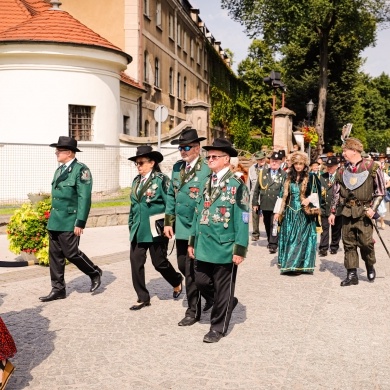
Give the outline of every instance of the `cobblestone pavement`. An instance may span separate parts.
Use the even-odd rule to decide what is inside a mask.
[[[152,295],[151,306],[136,312],[129,311],[129,306],[135,302],[135,294],[131,284],[126,227],[100,228],[102,233],[89,243],[95,261],[104,270],[102,287],[94,294],[89,294],[90,280],[71,265],[66,269],[68,299],[40,304],[38,297],[50,291],[49,270],[37,265],[0,274],[0,312],[16,341],[18,352],[13,361],[17,369],[9,384],[9,390],[34,389],[40,390],[91,389],[111,390],[116,389],[303,389],[390,389],[389,363],[390,359],[389,304],[390,261],[376,236],[377,264],[377,278],[373,284],[368,283],[364,268],[359,269],[360,285],[341,288],[340,281],[345,275],[342,252],[318,259],[314,275],[280,276],[277,265],[277,257],[268,253],[263,233],[259,242],[251,243],[248,258],[239,268],[236,292],[239,302],[233,314],[228,335],[215,345],[201,342],[209,327],[209,314],[203,315],[201,321],[190,327],[178,327],[177,323],[184,315],[186,303],[184,293],[177,302],[172,299],[172,289],[147,262],[146,272],[148,287]],[[382,234],[386,243],[390,246],[390,226]],[[102,246],[102,256],[96,256]]]

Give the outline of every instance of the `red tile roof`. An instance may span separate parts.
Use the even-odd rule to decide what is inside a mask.
[[[131,57],[116,46],[74,18],[67,12],[60,10],[52,10],[51,5],[41,0],[0,0],[0,44],[3,42],[21,41],[28,42],[46,42],[76,44],[105,48],[114,51],[119,52],[127,57],[130,63]]]
[[[130,77],[124,72],[122,72],[120,73],[121,79],[121,81],[132,86],[142,90],[145,91],[146,91],[142,84],[138,83],[137,81]]]

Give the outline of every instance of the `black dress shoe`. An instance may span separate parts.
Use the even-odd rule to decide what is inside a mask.
[[[92,276],[91,279],[91,285],[90,292],[94,292],[101,284],[101,281],[102,271],[99,267],[96,268],[97,274],[97,275]]]
[[[233,310],[234,310],[238,303],[238,300],[235,296],[233,299]]]
[[[327,251],[325,250],[320,250],[319,253],[319,255],[323,257],[326,256],[327,256]]]
[[[269,253],[271,254],[275,254],[277,251],[277,249],[275,248],[269,248]]]
[[[223,334],[219,332],[214,330],[210,330],[204,337],[203,342],[208,343],[215,343],[219,341],[224,335]]]
[[[151,305],[150,301],[145,301],[147,302],[141,302],[138,304],[131,306],[129,309],[133,311],[143,309],[141,308],[149,306]],[[137,302],[139,302],[138,300]]]
[[[203,312],[206,312],[207,311],[213,306],[214,302],[210,300],[208,302],[207,300],[203,308]]]
[[[338,250],[334,249],[331,249],[330,253],[333,254],[337,254]]]
[[[47,296],[41,297],[38,299],[42,302],[47,302],[60,299],[65,299],[66,297],[66,292],[65,290],[59,291],[52,290]]]
[[[199,318],[195,318],[186,316],[178,323],[178,326],[190,326],[194,324],[199,321]]]
[[[259,237],[252,236],[252,239],[250,240],[254,241],[258,241],[259,239]]]
[[[180,283],[180,290],[176,291],[174,289],[173,294],[173,298],[176,299],[181,295],[182,291],[182,280]],[[182,279],[183,281],[183,278]]]
[[[342,286],[346,286],[357,285],[359,282],[356,268],[352,269],[347,269],[347,275],[346,279],[342,281],[340,285]]]
[[[371,283],[374,282],[374,281],[376,277],[376,273],[375,269],[373,265],[370,265],[366,264],[367,274],[368,281]]]

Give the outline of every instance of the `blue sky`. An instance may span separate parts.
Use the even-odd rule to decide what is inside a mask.
[[[247,54],[247,49],[250,44],[250,39],[244,34],[244,27],[238,23],[231,20],[226,10],[221,9],[219,0],[189,0],[193,7],[200,9],[200,16],[208,28],[216,39],[222,42],[221,44],[224,49],[228,48],[234,52],[234,60],[233,69],[236,70],[237,64],[245,58]],[[390,41],[390,29],[378,31],[377,38],[377,42],[375,47],[366,49],[361,56],[367,58],[366,62],[362,68],[363,71],[375,77],[380,75],[383,71],[390,76],[390,51],[386,43]]]

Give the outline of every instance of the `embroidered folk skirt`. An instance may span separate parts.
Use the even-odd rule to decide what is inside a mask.
[[[16,352],[16,347],[13,339],[2,319],[0,317],[0,360],[5,360],[10,358],[13,357]]]

